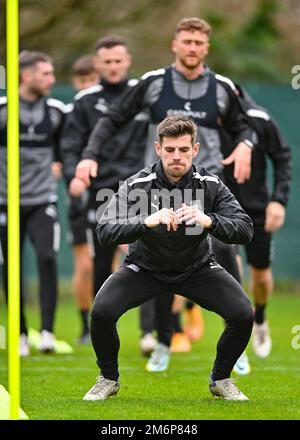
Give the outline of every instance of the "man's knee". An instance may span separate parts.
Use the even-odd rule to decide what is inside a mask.
[[[238,322],[241,324],[247,325],[251,325],[253,324],[254,316],[253,309],[250,301],[246,295],[247,294],[243,294],[243,295],[240,299],[240,301],[236,303],[236,307],[232,308],[231,311],[229,321],[233,321]]]
[[[100,290],[95,298],[91,314],[91,318],[92,320],[103,321],[117,321],[119,318],[116,308],[112,303],[113,302],[108,301]]]
[[[240,320],[246,324],[253,324],[254,316],[253,309],[251,304],[249,300],[248,302],[244,304],[244,305],[241,309],[240,316]]]
[[[37,258],[40,264],[41,264],[50,269],[51,268],[55,267],[56,263],[56,255],[54,251],[45,249],[46,250],[38,251],[37,254]]]
[[[95,302],[93,308],[92,307],[91,318],[92,320],[103,321],[103,320],[108,321],[114,320],[113,319],[113,314],[111,308],[107,305],[100,302],[100,303]]]
[[[55,246],[53,244],[53,240],[49,234],[47,235],[45,234],[44,236],[35,238],[33,242],[33,244],[36,254],[38,260],[43,263],[51,265],[54,264],[56,259],[57,253]]]

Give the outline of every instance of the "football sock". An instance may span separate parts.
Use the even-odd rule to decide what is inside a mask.
[[[177,312],[172,314],[173,330],[176,333],[182,333],[183,331],[182,326],[181,328],[180,316],[180,312]]]
[[[185,306],[185,307],[187,310],[191,310],[195,305],[195,303],[191,302],[193,301],[187,300]]]
[[[86,334],[89,333],[89,310],[80,310],[80,312],[82,323],[82,334]]]
[[[255,323],[259,324],[263,324],[263,323],[265,319],[265,310],[266,304],[262,305],[258,304],[255,304],[255,308],[254,319]]]

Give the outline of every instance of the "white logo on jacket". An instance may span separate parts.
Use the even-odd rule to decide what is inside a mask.
[[[97,104],[96,102],[95,109],[96,109],[102,112],[102,113],[106,113],[108,109],[108,106],[104,98],[99,98]]]

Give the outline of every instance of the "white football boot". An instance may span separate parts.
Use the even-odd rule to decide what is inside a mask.
[[[256,355],[261,358],[266,358],[270,354],[272,346],[272,341],[270,335],[268,323],[266,321],[262,324],[260,324],[254,323],[253,330],[253,338],[252,343],[253,349]]]
[[[55,339],[54,334],[46,330],[42,330],[41,333],[40,351],[44,353],[52,353],[55,351],[55,347],[54,342],[55,344]]]
[[[25,333],[21,333],[20,337],[20,341],[19,350],[20,357],[28,357],[30,353],[30,351],[28,337]]]
[[[221,380],[213,381],[210,377],[209,384],[209,388],[213,396],[219,397],[229,401],[242,401],[249,400],[238,388],[235,384],[235,380],[230,378],[226,378]]]
[[[106,379],[102,376],[98,376],[100,377],[97,377],[96,383],[85,395],[83,399],[83,400],[88,401],[93,401],[104,400],[108,399],[108,398],[116,395],[119,390],[120,386],[119,382],[107,379]]]

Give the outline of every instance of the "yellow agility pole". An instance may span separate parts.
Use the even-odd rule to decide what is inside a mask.
[[[20,320],[20,248],[19,185],[19,77],[18,58],[19,44],[18,15],[18,0],[7,0],[6,4],[7,48],[7,93],[8,105],[7,128],[7,141],[8,197],[7,203],[8,205],[8,357],[9,379],[10,407],[10,419],[15,420],[19,419],[20,393],[20,369],[19,346]]]

